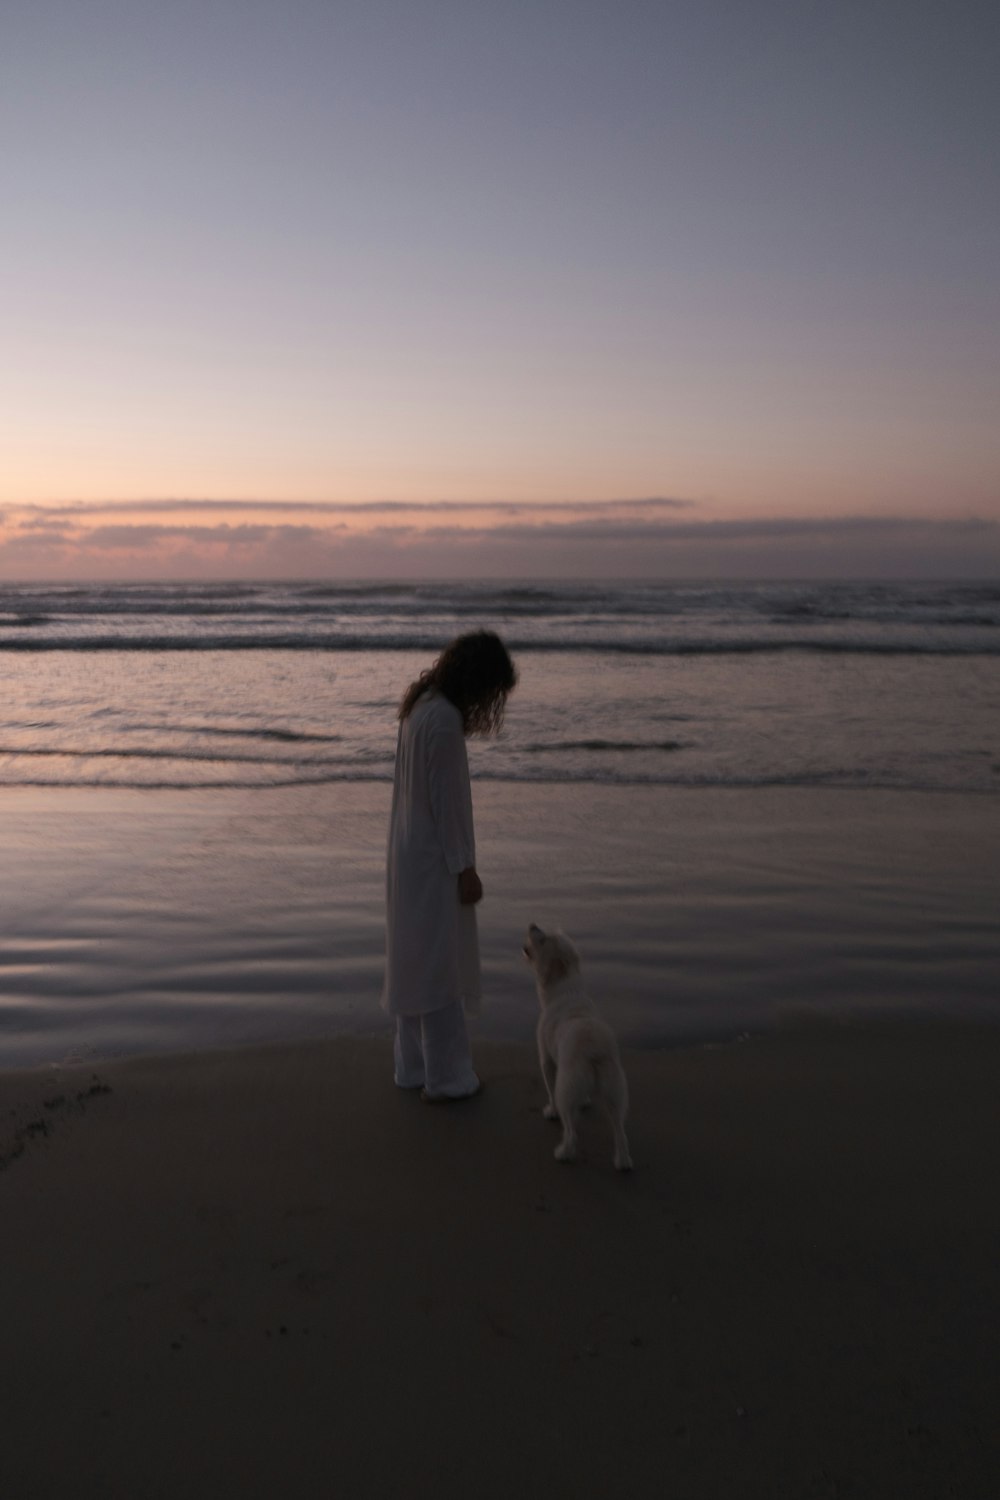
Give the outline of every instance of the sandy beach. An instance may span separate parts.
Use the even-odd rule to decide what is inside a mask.
[[[8,856],[0,873],[0,1323],[1,1498],[139,1497],[526,1496],[994,1499],[999,1490],[996,1247],[1000,1241],[995,798],[808,788],[698,789],[505,784],[483,780],[475,789],[486,898],[480,912],[486,1003],[473,1031],[484,1096],[442,1112],[391,1086],[387,1021],[379,1009],[387,785],[218,791],[11,788],[0,796]],[[519,946],[531,919],[563,925],[581,945],[589,987],[625,1042],[635,1174],[617,1177],[600,1121],[589,1124],[586,1162],[558,1167],[531,1042],[537,1003]]]
[[[430,1109],[390,1085],[387,1044],[363,1038],[0,1074],[0,1294],[2,1317],[0,1492],[21,1500],[71,1493],[85,1497],[487,1495],[994,1497],[1000,1484],[996,1439],[1000,1113],[997,1097],[1000,1030],[940,1021],[799,1026],[747,1044],[628,1053],[635,1173],[615,1175],[600,1121],[590,1122],[585,1162],[559,1168],[530,1049],[479,1043],[485,1094],[460,1108]]]

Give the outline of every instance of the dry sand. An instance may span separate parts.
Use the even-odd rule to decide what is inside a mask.
[[[7,1500],[55,1497],[549,1496],[804,1497],[995,1497],[1000,1491],[997,1439],[1000,1030],[940,1023],[811,1027],[732,1047],[625,1054],[632,1090],[633,1175],[616,1177],[600,1120],[588,1124],[586,1162],[558,1167],[531,1051],[482,1043],[476,1055],[489,1087],[476,1102],[434,1110],[391,1086],[387,1043],[353,1040],[0,1075],[0,1412],[0,1494]]]

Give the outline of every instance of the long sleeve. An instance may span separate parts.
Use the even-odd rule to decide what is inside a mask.
[[[458,718],[454,724],[435,725],[429,734],[427,748],[428,789],[434,823],[448,870],[453,876],[475,864],[475,844],[471,788],[465,739]]]

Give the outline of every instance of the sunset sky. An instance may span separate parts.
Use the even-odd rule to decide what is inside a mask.
[[[6,0],[0,12],[3,352],[0,374],[0,579],[519,575],[992,576],[1000,566],[1000,6],[963,0],[788,0],[498,0]]]

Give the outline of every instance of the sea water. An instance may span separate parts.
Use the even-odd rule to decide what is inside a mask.
[[[7,586],[0,594],[0,811],[6,852],[0,870],[0,1065],[385,1029],[378,1005],[382,961],[384,844],[400,694],[456,632],[486,625],[504,635],[521,673],[500,738],[469,743],[485,900],[479,915],[486,998],[480,1033],[530,1041],[536,1000],[519,949],[527,920],[563,925],[583,951],[588,982],[627,1044],[734,1037],[790,1014],[1000,1013],[1000,674],[1000,589],[990,584],[532,584]]]
[[[457,632],[486,625],[501,632],[519,665],[521,682],[500,740],[470,746],[474,776],[506,781],[717,786],[804,785],[996,793],[1000,788],[1000,588],[994,585],[756,584],[561,584],[9,586],[0,591],[0,786],[256,787],[391,778],[396,706],[405,686]]]

